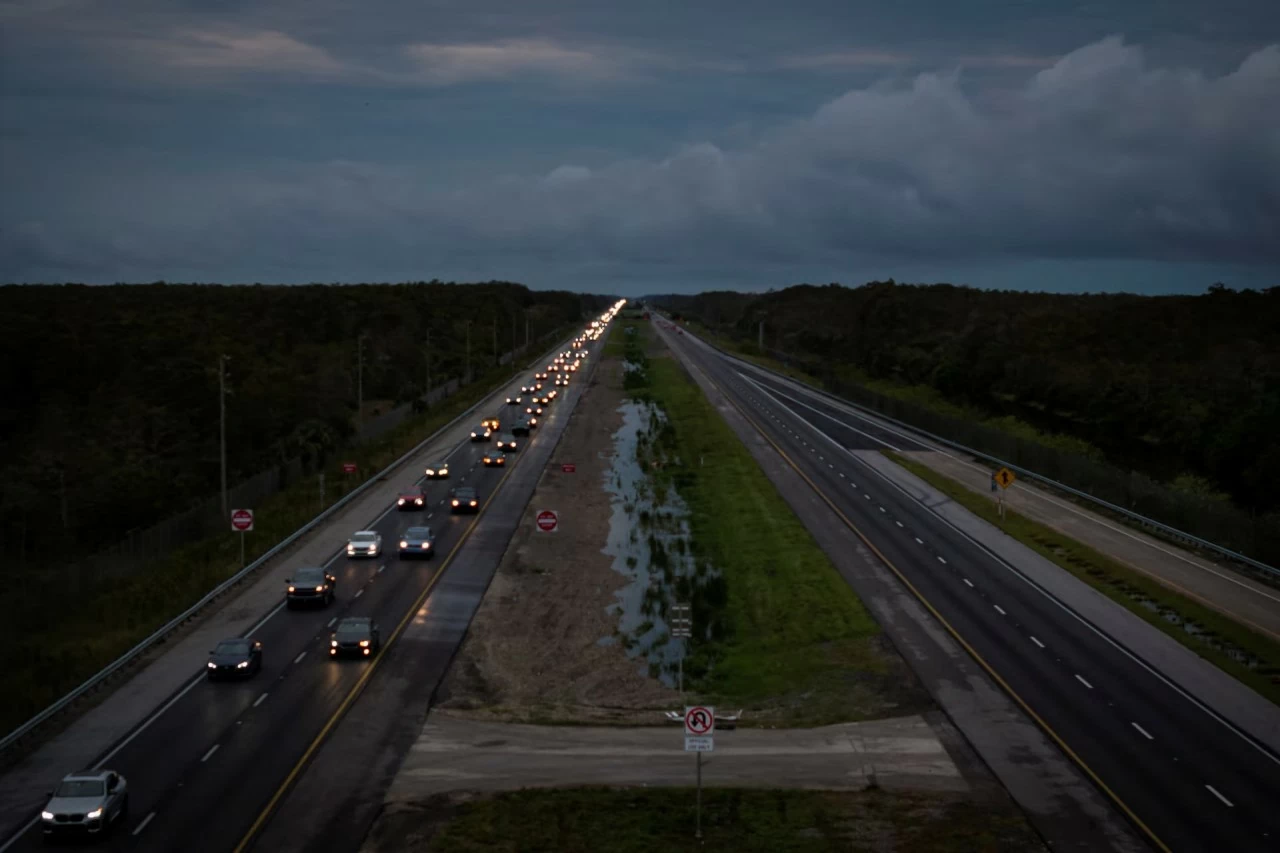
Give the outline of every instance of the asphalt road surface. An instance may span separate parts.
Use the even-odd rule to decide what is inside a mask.
[[[248,634],[264,645],[264,665],[259,675],[242,682],[209,682],[201,671],[138,730],[117,745],[108,765],[127,777],[130,793],[130,817],[91,845],[98,850],[226,853],[236,846],[369,666],[367,659],[330,660],[328,648],[332,624],[346,616],[372,616],[380,625],[385,655],[396,653],[388,639],[467,537],[477,515],[452,515],[447,504],[449,488],[463,485],[477,488],[482,507],[505,480],[506,469],[485,467],[480,458],[494,444],[466,441],[448,453],[451,479],[426,481],[428,501],[422,510],[403,511],[392,505],[365,527],[383,535],[383,553],[377,558],[347,558],[344,548],[324,566],[338,578],[336,599],[329,607],[289,610],[282,600]],[[519,437],[520,449],[507,459],[517,465],[549,424],[567,420],[572,402],[579,396],[562,387],[529,438]],[[437,534],[434,559],[401,560],[397,548],[401,531],[416,525],[431,526]],[[0,846],[2,853],[42,848],[42,830],[37,826]],[[506,431],[520,408],[501,404],[493,406]],[[315,803],[317,817],[329,818],[329,803]],[[603,340],[587,345],[593,360],[602,349]],[[511,383],[517,389],[531,378],[523,374]]]
[[[1111,642],[1105,635],[879,475],[847,450],[928,449],[870,422],[730,359],[686,336],[668,335],[668,339],[690,357],[884,555],[1101,781],[1117,802],[1150,831],[1143,833],[1154,846],[1177,851],[1268,851],[1280,849],[1280,812],[1274,805],[1280,787],[1280,759]]]

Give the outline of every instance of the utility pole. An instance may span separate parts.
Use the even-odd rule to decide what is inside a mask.
[[[363,426],[363,352],[366,335],[361,334],[358,339],[358,410],[357,431]]]
[[[224,523],[229,517],[228,493],[227,484],[226,437],[226,409],[225,404],[226,390],[225,385],[226,373],[225,364],[230,361],[230,357],[222,353],[219,357],[218,371],[219,381],[220,424],[220,453],[221,507]]]
[[[759,321],[758,338],[758,348],[763,354],[763,344],[764,322],[763,318]]]

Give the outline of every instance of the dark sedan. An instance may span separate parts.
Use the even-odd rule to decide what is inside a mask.
[[[432,557],[435,551],[433,530],[429,527],[423,526],[416,526],[408,529],[403,533],[399,541],[399,556],[403,558]]]
[[[303,603],[317,603],[325,607],[335,599],[336,577],[321,568],[313,567],[305,567],[297,569],[292,578],[287,579],[287,606],[291,608]]]
[[[262,665],[262,643],[248,638],[237,638],[222,641],[211,651],[207,667],[207,675],[210,680],[218,678],[247,678],[259,673]]]
[[[506,455],[503,451],[494,450],[485,453],[483,457],[483,463],[485,467],[505,467],[506,461]]]
[[[380,632],[377,622],[367,617],[347,617],[338,622],[331,637],[330,648],[330,658],[345,656],[370,657],[380,649]]]
[[[511,429],[514,436],[529,436],[535,425],[534,420],[526,417],[514,423]]]
[[[519,448],[519,443],[512,434],[500,434],[496,441],[496,448],[507,453],[516,452]]]
[[[470,487],[459,487],[451,490],[450,497],[451,513],[475,513],[479,511],[477,490]]]
[[[470,434],[470,440],[474,442],[479,442],[488,441],[492,431],[485,425],[481,424],[473,429]]]
[[[400,492],[397,499],[397,507],[402,510],[411,510],[420,509],[425,505],[427,497],[425,489],[421,486],[412,486]]]

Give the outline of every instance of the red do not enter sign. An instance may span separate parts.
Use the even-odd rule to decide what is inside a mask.
[[[536,523],[539,531],[548,533],[555,532],[558,526],[558,514],[552,510],[541,510],[536,515]]]

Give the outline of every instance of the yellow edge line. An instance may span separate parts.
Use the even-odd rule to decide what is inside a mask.
[[[459,550],[469,537],[485,511],[513,469],[507,468],[474,519],[464,532],[392,634],[383,650],[371,660],[369,666],[298,761],[236,847],[233,853],[243,853],[262,829],[285,794],[333,728],[362,692],[377,666],[385,656],[386,650],[395,642],[410,620],[421,607]]]
[[[966,651],[997,683],[1089,777],[1160,850],[1169,853],[1173,852],[1036,712],[954,628],[906,577],[796,464],[785,452],[706,372],[698,370],[739,413],[814,491],[858,538],[885,564]]]

